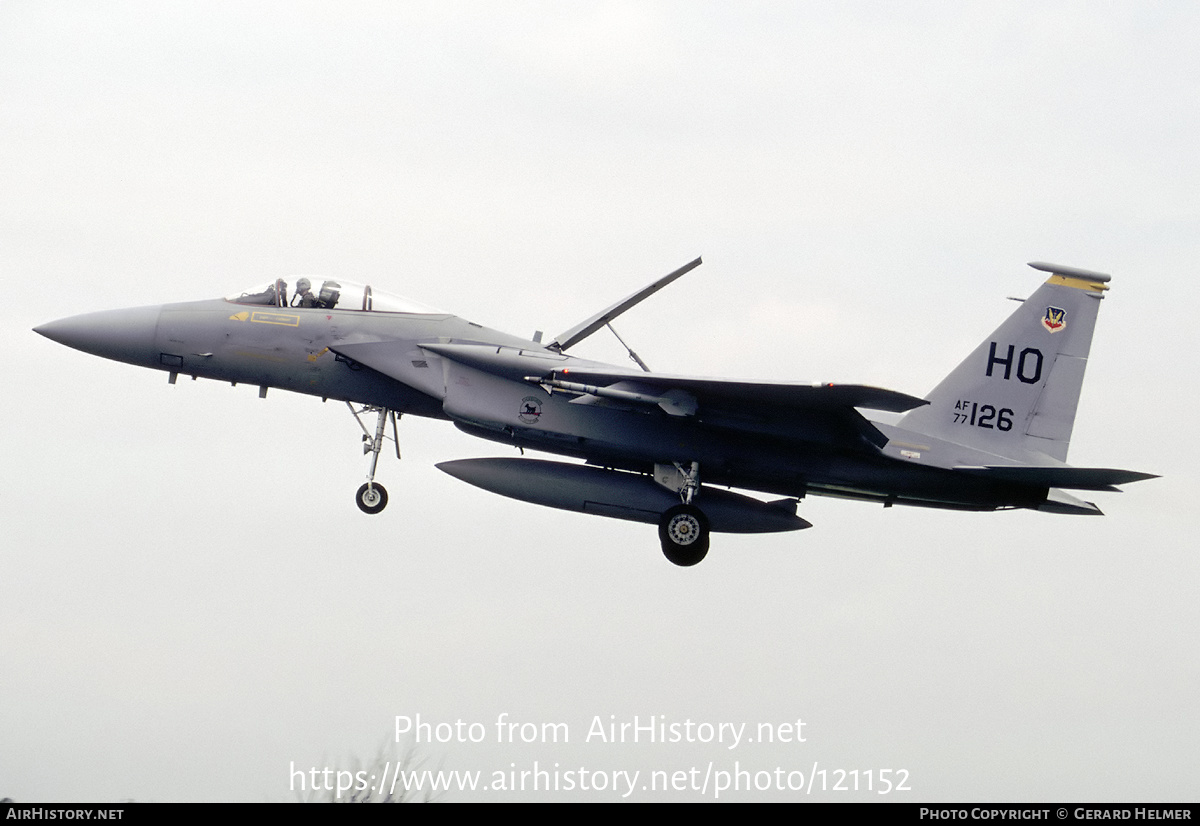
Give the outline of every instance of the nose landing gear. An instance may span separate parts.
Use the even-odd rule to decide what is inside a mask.
[[[360,510],[368,514],[376,514],[383,510],[388,500],[386,489],[380,484],[369,482],[362,485],[356,493],[356,502]]]
[[[388,503],[388,496],[385,488],[374,480],[379,455],[385,439],[391,439],[394,443],[397,460],[401,458],[398,440],[397,419],[402,415],[383,407],[365,406],[357,410],[347,401],[349,409],[363,431],[363,454],[370,454],[366,483],[359,488],[356,494],[356,505],[366,514],[376,514],[382,511]],[[377,419],[373,435],[367,428],[360,417],[360,413],[377,413]],[[386,424],[389,418],[392,424],[392,436],[385,435]]]

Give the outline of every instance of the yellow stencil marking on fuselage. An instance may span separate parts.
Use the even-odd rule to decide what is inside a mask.
[[[308,361],[314,362],[327,352],[330,350],[327,346],[320,351],[314,354],[309,354],[307,357]]]
[[[299,315],[261,311],[256,311],[251,314],[250,319],[251,322],[272,324],[297,327],[300,319]]]
[[[249,318],[250,314],[248,311],[241,311],[229,317],[229,320],[245,321]]]

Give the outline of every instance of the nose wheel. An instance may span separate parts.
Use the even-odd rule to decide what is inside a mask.
[[[360,510],[368,514],[376,514],[383,510],[388,500],[386,489],[378,483],[371,482],[361,485],[356,494],[356,503]]]
[[[377,463],[385,438],[394,441],[397,459],[400,459],[397,429],[397,417],[401,415],[382,407],[364,406],[358,411],[347,401],[348,406],[363,432],[363,452],[370,455],[366,482],[356,492],[356,504],[361,511],[367,514],[377,514],[386,507],[388,500],[386,489],[374,481]],[[377,413],[377,419],[373,434],[367,428],[360,417],[360,413],[372,413]],[[391,419],[393,433],[390,437],[386,435],[386,423]]]

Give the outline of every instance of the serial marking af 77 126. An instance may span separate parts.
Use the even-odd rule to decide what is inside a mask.
[[[41,325],[36,332],[87,353],[169,372],[171,384],[181,374],[273,388],[345,401],[361,427],[370,465],[356,502],[369,515],[384,510],[388,493],[374,478],[380,450],[402,412],[445,420],[480,438],[582,460],[567,462],[514,457],[452,460],[437,467],[468,483],[516,499],[589,514],[657,524],[663,553],[676,565],[696,565],[708,552],[710,532],[776,532],[811,527],[795,513],[800,498],[813,494],[898,504],[981,511],[1022,508],[1068,514],[1100,514],[1100,509],[1066,490],[1114,491],[1116,485],[1151,478],[1151,474],[1105,468],[1076,468],[1065,463],[1097,313],[1111,277],[1078,268],[1033,263],[1050,277],[924,399],[871,386],[744,381],[652,373],[630,349],[638,368],[609,365],[567,355],[570,348],[699,264],[698,258],[556,337],[551,343],[497,332],[441,311],[345,281],[298,279],[290,295],[285,280],[229,298],[91,313]],[[860,410],[905,414],[892,424],[869,420]],[[766,502],[727,488],[783,497]],[[362,423],[362,413],[376,414],[373,430]]]

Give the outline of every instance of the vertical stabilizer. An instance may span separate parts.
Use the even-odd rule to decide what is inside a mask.
[[[1029,265],[1052,276],[926,397],[930,405],[910,411],[901,421],[900,427],[1006,456],[1020,458],[1032,450],[1065,462],[1099,306],[1111,276],[1065,266],[1034,262]]]

